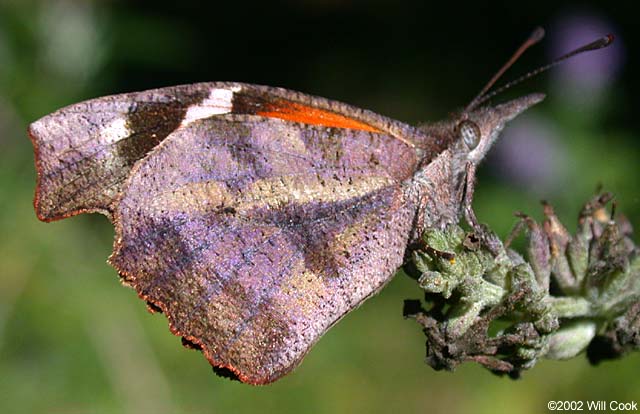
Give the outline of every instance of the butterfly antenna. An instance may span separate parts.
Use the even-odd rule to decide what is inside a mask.
[[[590,43],[578,48],[555,59],[548,64],[540,67],[514,80],[509,82],[492,92],[487,94],[489,88],[485,87],[481,93],[465,108],[465,112],[472,110],[493,97],[518,84],[528,79],[548,70],[569,59],[577,55],[587,52],[600,49],[608,46],[614,41],[614,37],[611,33]],[[514,56],[519,56],[516,51]],[[513,58],[507,63],[512,63]],[[496,76],[491,80],[495,83],[494,79]],[[500,74],[505,71],[501,70]],[[492,85],[491,81],[488,85]]]
[[[489,90],[499,79],[519,58],[526,50],[540,41],[544,37],[545,33],[544,29],[540,27],[537,27],[522,44],[511,57],[486,84],[483,88],[465,108],[464,112],[470,111],[479,105],[482,101],[484,96]]]

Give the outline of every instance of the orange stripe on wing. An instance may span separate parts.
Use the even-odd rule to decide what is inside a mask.
[[[255,114],[266,117],[277,118],[290,121],[322,126],[331,127],[353,129],[374,132],[381,132],[381,130],[359,121],[336,113],[320,109],[289,101],[282,100],[278,101],[270,102]]]

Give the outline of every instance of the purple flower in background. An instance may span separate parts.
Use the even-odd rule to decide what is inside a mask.
[[[489,160],[489,164],[498,177],[506,178],[513,184],[539,196],[546,196],[560,189],[566,171],[564,167],[566,159],[566,150],[559,144],[558,135],[553,124],[544,118],[526,114],[512,121],[503,133],[502,137],[497,143]]]
[[[587,53],[574,57],[551,71],[554,93],[561,97],[581,106],[592,106],[597,103],[615,78],[623,64],[624,56],[624,47],[620,34],[616,29],[614,25],[607,21],[604,17],[580,10],[570,13],[566,13],[556,18],[549,31],[550,39],[547,43],[550,47],[549,54],[552,59],[591,41],[611,33],[616,37],[613,44],[607,48]]]

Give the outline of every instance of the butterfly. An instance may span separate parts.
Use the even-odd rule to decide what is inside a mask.
[[[132,286],[152,311],[165,313],[172,333],[182,337],[184,345],[200,349],[213,367],[251,385],[274,382],[297,366],[316,341],[336,322],[386,285],[424,229],[456,223],[463,215],[474,221],[470,207],[476,168],[509,120],[544,98],[536,93],[493,106],[471,105],[452,119],[416,127],[346,104],[280,88],[225,82],[184,85],[103,97],[68,106],[31,123],[28,131],[35,149],[37,187],[34,203],[38,218],[49,222],[82,213],[103,213],[115,226],[114,250],[109,259],[126,285]]]

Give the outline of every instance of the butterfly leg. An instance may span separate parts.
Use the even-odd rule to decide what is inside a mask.
[[[407,251],[420,251],[450,260],[455,259],[455,254],[433,248],[427,244],[424,238],[424,231],[429,227],[427,224],[430,219],[428,216],[428,209],[424,208],[419,208],[414,221],[413,230],[413,234],[410,238],[411,241]],[[428,205],[431,201],[430,195],[424,194],[419,197],[418,205]]]
[[[465,219],[474,232],[485,246],[496,256],[498,255],[502,248],[502,244],[498,237],[486,227],[486,225],[479,223],[472,207],[473,198],[475,187],[476,165],[473,163],[467,162],[465,172],[466,170],[465,186],[463,194],[462,207]]]

